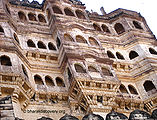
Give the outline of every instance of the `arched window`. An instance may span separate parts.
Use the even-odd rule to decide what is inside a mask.
[[[152,82],[153,81],[145,81],[144,85],[143,83],[144,89],[147,91],[145,92],[152,91],[150,90],[156,89],[156,88]]]
[[[56,48],[53,43],[49,42],[48,45],[49,50],[56,50]]]
[[[36,47],[33,41],[29,39],[27,42],[27,46],[30,47],[34,47],[35,48]]]
[[[45,49],[46,49],[46,47],[44,43],[40,41],[37,43],[38,47],[38,48]]]
[[[76,36],[76,41],[79,43],[86,43],[87,45],[87,42],[84,37],[83,37],[79,35]]]
[[[49,21],[51,17],[51,13],[49,9],[45,10],[47,11],[47,15]]]
[[[61,44],[61,42],[59,38],[57,37],[56,41],[57,45],[58,50],[59,49]]]
[[[23,64],[22,65],[22,70],[25,76],[28,77],[27,71],[26,70]]]
[[[40,85],[44,85],[44,84],[41,77],[38,75],[36,75],[34,76],[35,84]]]
[[[68,8],[65,8],[64,11],[67,16],[75,16],[73,12]]]
[[[13,36],[15,41],[19,43],[19,40],[15,32]]]
[[[67,41],[74,42],[74,39],[68,34],[64,34],[64,40]]]
[[[24,13],[20,11],[19,13],[18,11],[18,15],[21,21],[27,21],[27,19]]]
[[[135,21],[133,21],[133,24],[135,28],[139,29],[143,29],[140,24],[139,22]]]
[[[126,88],[122,83],[119,88],[121,93],[128,93],[127,89]]]
[[[46,22],[44,15],[40,14],[38,16],[39,22],[47,23]]]
[[[89,43],[93,46],[99,46],[98,42],[92,37],[89,37]]]
[[[65,87],[65,85],[63,81],[59,76],[58,78],[57,76],[56,81],[57,86],[61,87]]]
[[[9,57],[4,55],[0,57],[0,59],[1,65],[8,66],[12,66],[12,64]]]
[[[101,31],[101,28],[95,23],[93,23],[93,26],[96,31]]]
[[[138,94],[136,90],[132,85],[128,85],[129,90],[131,94],[136,94],[137,95]]]
[[[38,21],[36,19],[36,15],[32,13],[29,13],[28,16],[29,20],[34,21]]]
[[[102,72],[104,76],[112,76],[114,75],[110,72],[112,71],[110,71],[106,68],[102,68]]]
[[[120,59],[124,60],[123,54],[122,56],[119,52],[116,52],[116,55],[118,59]]]
[[[61,10],[58,6],[53,6],[52,8],[54,13],[59,14],[63,14]]]
[[[129,57],[131,60],[139,56],[137,52],[133,51],[132,50],[129,54]]]
[[[98,72],[97,69],[91,66],[89,66],[88,69],[89,72]]]
[[[102,26],[101,26],[104,32],[109,33],[110,33],[110,31],[107,26],[103,24]]]
[[[110,51],[107,51],[107,54],[109,58],[115,58],[114,54]]]
[[[76,72],[81,73],[86,73],[85,69],[80,65],[78,64],[76,64],[74,65]]]
[[[118,23],[116,23],[114,27],[118,35],[119,34],[123,34],[121,33],[125,32],[125,30],[122,24]]]
[[[46,84],[48,87],[52,87],[55,86],[53,81],[50,76],[46,76],[45,79]]]
[[[0,32],[3,33],[4,33],[4,31],[2,27],[0,25]]]
[[[157,55],[157,53],[153,48],[149,48],[149,52],[152,54]]]
[[[75,11],[75,12],[78,18],[83,19],[85,19],[85,17],[82,11],[78,10]]]

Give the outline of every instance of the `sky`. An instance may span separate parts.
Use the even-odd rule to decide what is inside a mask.
[[[115,10],[119,8],[122,8],[134,11],[141,13],[141,14],[146,20],[148,25],[156,37],[157,37],[157,12],[156,14],[157,10],[157,0],[81,0],[83,4],[84,3],[86,5],[86,9],[89,11],[93,10],[95,12],[99,12],[97,13],[101,14],[100,9],[103,6],[106,12],[107,13],[108,13]],[[36,0],[40,3],[42,3],[43,0]],[[28,0],[31,1],[33,0]]]

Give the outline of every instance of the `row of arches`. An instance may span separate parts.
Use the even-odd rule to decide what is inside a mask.
[[[110,31],[108,26],[104,24],[101,25],[101,26],[96,23],[93,23],[93,26],[96,31],[102,31],[106,33],[111,33],[111,31]],[[114,28],[118,35],[119,35],[125,32],[126,31],[123,25],[124,24],[118,23],[117,22],[114,26]],[[134,28],[142,30],[143,29],[140,23],[136,21],[132,21],[132,23],[134,27]]]
[[[42,41],[38,41],[37,46],[35,44],[30,38],[27,42],[27,46],[33,48],[37,48],[37,47],[41,49],[47,49],[47,48],[48,45],[48,49],[51,50],[55,50],[56,52],[56,48],[55,45],[51,42],[47,43],[49,44],[46,46]]]
[[[25,14],[23,11],[19,11],[18,14],[19,19],[23,22],[27,21],[27,18],[31,21],[38,21],[42,23],[46,23],[46,20],[44,15],[42,14],[35,15],[37,14],[33,13],[30,13],[32,12],[28,13],[27,17]]]
[[[148,80],[146,80],[143,85],[144,88],[146,92],[148,92],[152,90],[156,89],[156,88],[152,81]],[[138,95],[138,93],[134,86],[130,85],[128,85],[128,88],[131,94],[135,94]],[[122,93],[127,93],[128,95],[128,90],[126,88],[122,83],[119,88],[119,89],[121,92]]]
[[[79,35],[76,35],[75,39],[72,39],[74,38],[70,35],[66,33],[65,35],[64,33],[64,39],[65,41],[74,42],[82,43],[86,44],[90,44],[92,46],[99,46],[99,45],[98,41],[94,38],[93,37],[89,37],[87,41],[83,36]]]
[[[78,73],[87,73],[87,70],[81,65],[76,63],[75,65],[74,63],[75,71]],[[112,72],[108,69],[104,67],[103,68],[102,66],[101,71],[104,76],[113,76]],[[99,72],[96,68],[92,66],[88,66],[88,71],[91,72],[98,72],[99,74]]]
[[[36,74],[35,76],[34,74],[34,78],[35,84],[40,85],[45,85],[46,84],[47,87],[54,87],[55,85],[55,84],[52,78],[49,76],[48,75],[44,77],[44,82],[42,79],[40,75]],[[65,87],[65,85],[63,79],[59,77],[56,77],[55,80],[57,86],[60,87]],[[45,84],[44,83],[45,80]]]
[[[115,59],[117,56],[118,59],[125,60],[124,56],[119,52],[116,52],[116,56],[115,58],[115,56],[112,52],[108,50],[107,53],[108,57],[110,58],[114,58]],[[131,50],[129,53],[129,56],[130,60],[131,60],[139,56],[139,54],[135,51]],[[157,51],[155,49],[151,48],[149,48],[150,55],[151,54],[157,55]]]
[[[73,11],[69,8],[67,7],[63,9],[65,10],[63,10],[59,7],[57,5],[53,5],[55,6],[52,6],[52,9],[54,13],[63,15],[64,14],[68,16],[71,16],[76,17],[76,16],[81,19],[86,19],[85,14],[85,13],[80,10],[75,10],[75,12]],[[47,9],[48,19],[50,19],[51,15],[50,9]]]

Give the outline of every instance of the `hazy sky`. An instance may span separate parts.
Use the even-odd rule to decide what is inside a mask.
[[[157,10],[157,0],[81,0],[82,2],[86,4],[86,9],[90,11],[91,11],[92,8],[92,10],[101,14],[100,11],[100,7],[102,7],[102,5],[107,13],[108,13],[118,8],[122,8],[132,10],[138,12],[140,12],[143,17],[145,17],[146,21],[147,21],[148,25],[154,34],[157,36],[157,12],[156,14]],[[40,3],[44,0],[36,0],[40,2],[38,3]],[[33,0],[29,0],[31,1]]]

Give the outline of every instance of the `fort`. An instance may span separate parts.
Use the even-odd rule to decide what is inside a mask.
[[[157,119],[157,40],[147,24],[143,16],[135,11],[120,9],[115,10],[107,14],[102,6],[101,8],[102,16],[95,12],[91,12],[87,11],[85,6],[80,0],[44,0],[41,5],[36,1],[29,2],[28,0],[0,0],[0,119],[3,120],[153,120]]]

